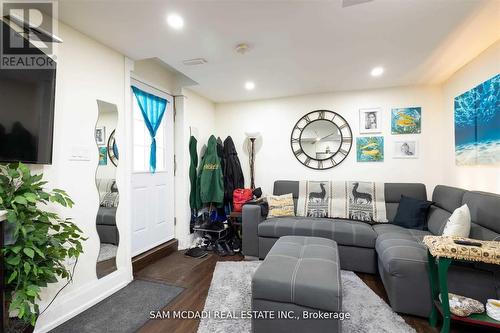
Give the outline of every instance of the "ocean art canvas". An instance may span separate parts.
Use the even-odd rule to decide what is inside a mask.
[[[421,134],[421,107],[408,107],[406,108],[395,108],[391,110],[391,134]]]
[[[455,156],[457,165],[489,165],[496,166],[500,165],[500,74],[497,75],[455,98],[454,105],[455,141]]]
[[[357,162],[380,162],[384,161],[384,137],[380,136],[375,136],[371,137],[358,137],[356,142],[357,150]]]

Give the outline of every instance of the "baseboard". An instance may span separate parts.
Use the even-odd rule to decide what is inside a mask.
[[[134,276],[139,271],[150,264],[164,257],[165,257],[178,250],[178,239],[173,239],[143,253],[136,256],[132,258],[132,267]]]
[[[117,271],[100,280],[106,279],[107,281],[96,280],[70,294],[62,296],[54,306],[50,309],[49,313],[44,314],[37,322],[34,333],[46,333],[103,300],[124,287],[130,283],[127,272],[123,272]],[[88,298],[88,294],[97,294],[92,298]]]

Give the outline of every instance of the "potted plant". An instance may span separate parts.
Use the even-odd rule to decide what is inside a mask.
[[[41,291],[47,284],[57,282],[60,277],[71,283],[72,275],[67,260],[72,257],[76,261],[83,250],[81,242],[87,240],[82,236],[82,232],[69,218],[63,219],[49,207],[51,203],[71,208],[74,204],[65,191],[57,189],[49,190],[43,189],[47,182],[43,181],[43,174],[32,174],[28,167],[20,163],[16,164],[0,165],[0,210],[7,211],[6,229],[11,231],[6,238],[11,240],[1,249],[5,270],[5,295],[8,312],[15,315],[23,323],[25,327],[34,326],[38,317],[41,313],[37,302],[40,298]]]

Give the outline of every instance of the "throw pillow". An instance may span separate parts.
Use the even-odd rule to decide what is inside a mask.
[[[269,207],[269,211],[268,218],[276,217],[295,216],[294,207],[293,194],[289,193],[281,196],[269,195],[267,196],[267,200]]]
[[[409,197],[402,195],[400,201],[396,215],[394,219],[393,223],[400,226],[411,229],[425,230],[427,226],[427,215],[429,208],[434,202]]]
[[[471,226],[471,219],[470,212],[468,207],[465,203],[464,205],[456,209],[452,214],[448,220],[446,224],[442,236],[448,236],[469,237],[470,230]]]

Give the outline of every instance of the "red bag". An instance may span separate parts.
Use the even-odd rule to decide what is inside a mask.
[[[253,199],[253,191],[250,189],[235,189],[233,192],[233,211],[236,212],[241,212],[243,204]]]

